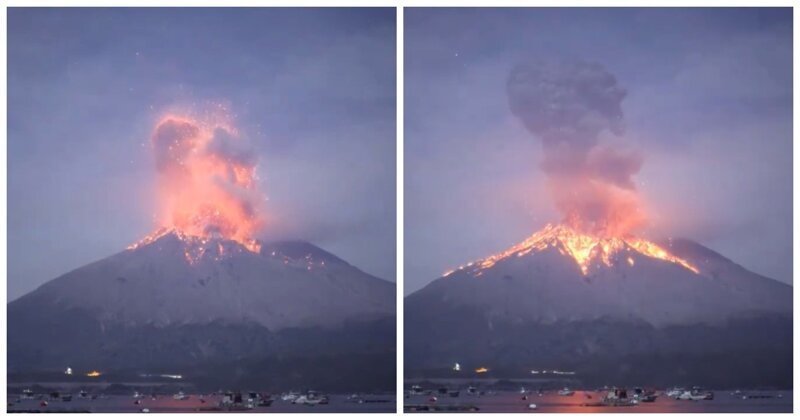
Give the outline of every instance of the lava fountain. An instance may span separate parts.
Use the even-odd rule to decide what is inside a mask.
[[[262,207],[263,197],[258,190],[256,173],[257,157],[246,145],[239,132],[229,119],[221,117],[201,119],[183,115],[169,115],[161,118],[155,126],[150,143],[154,156],[158,177],[157,194],[159,206],[156,231],[127,248],[133,249],[156,240],[167,233],[174,232],[184,242],[205,245],[209,239],[224,239],[237,242],[251,252],[260,252],[260,243],[254,238],[264,224]],[[189,257],[192,253],[187,248],[187,260],[195,261]]]

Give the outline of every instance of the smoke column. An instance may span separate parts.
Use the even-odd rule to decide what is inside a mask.
[[[255,171],[258,157],[246,146],[234,126],[227,123],[211,123],[194,119],[190,117],[169,115],[161,119],[156,126],[152,138],[152,143],[158,175],[159,199],[161,206],[160,224],[165,227],[173,228],[191,236],[227,238],[245,244],[254,244],[253,238],[264,223],[261,208],[263,198],[257,189]]]
[[[626,93],[613,76],[597,63],[560,61],[556,62],[527,62],[515,66],[510,73],[507,83],[507,92],[511,111],[529,131],[541,140],[544,156],[541,167],[547,177],[549,190],[566,223],[578,230],[604,236],[617,236],[624,235],[642,225],[645,219],[632,177],[641,169],[643,159],[638,153],[600,142],[601,133],[606,132],[619,136],[625,132],[621,103]]]

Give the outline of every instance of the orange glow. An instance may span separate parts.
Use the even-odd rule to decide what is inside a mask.
[[[485,367],[480,367],[476,369],[475,368],[475,372],[479,374],[485,373],[489,371],[489,369]]]
[[[671,254],[652,242],[630,236],[620,237],[607,237],[581,233],[565,225],[552,225],[548,224],[545,228],[531,236],[522,242],[504,251],[467,265],[466,269],[475,265],[471,272],[476,276],[480,276],[484,270],[493,266],[499,261],[513,256],[520,257],[552,247],[557,250],[563,255],[568,255],[575,261],[583,275],[587,275],[593,264],[602,264],[611,268],[615,263],[615,255],[620,251],[636,252],[645,256],[677,264],[697,274],[699,270],[688,262]],[[444,276],[448,276],[454,272],[466,268],[462,266],[458,269],[447,272]],[[633,258],[628,257],[627,261],[630,266],[634,265]]]
[[[87,377],[97,377],[101,376],[101,373],[98,371],[94,370],[86,374]]]
[[[182,239],[205,245],[207,239],[216,238],[236,241],[251,252],[259,252],[261,245],[254,238],[263,227],[265,222],[262,209],[263,197],[257,189],[256,161],[255,156],[245,145],[238,131],[225,113],[197,118],[179,115],[166,115],[156,123],[151,140],[158,176],[157,194],[159,206],[157,218],[157,230],[127,249],[135,249],[142,245],[150,243],[169,232],[175,232]],[[204,246],[185,249],[186,261],[195,263],[207,251]],[[217,254],[222,255],[226,250],[220,245]]]

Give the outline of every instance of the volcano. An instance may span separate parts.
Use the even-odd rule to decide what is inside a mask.
[[[268,243],[236,241],[213,236],[191,236],[174,229],[162,229],[121,252],[58,277],[8,305],[8,364],[10,376],[63,370],[68,365],[76,372],[96,370],[118,378],[163,372],[180,372],[185,379],[214,390],[222,386],[274,387],[280,389],[305,387],[356,391],[393,389],[395,378],[395,285],[370,275],[308,242],[294,241]]]
[[[792,287],[751,272],[717,253],[690,240],[680,239],[653,242],[633,237],[594,237],[563,225],[549,225],[521,243],[505,251],[455,269],[405,299],[405,355],[406,377],[475,376],[471,368],[456,372],[449,369],[456,362],[462,366],[487,367],[490,371],[480,374],[504,378],[542,379],[530,372],[553,371],[570,373],[569,378],[588,386],[617,385],[740,387],[792,387]]]

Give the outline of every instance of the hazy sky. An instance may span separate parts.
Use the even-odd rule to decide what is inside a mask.
[[[560,220],[543,185],[540,144],[510,112],[505,85],[512,66],[526,60],[586,60],[602,64],[628,92],[622,104],[626,129],[624,139],[644,153],[644,166],[635,179],[648,208],[649,226],[641,235],[655,239],[671,236],[692,238],[753,271],[792,284],[792,10],[784,9],[405,9],[405,293],[419,289],[448,269],[510,247],[550,222]]]
[[[296,238],[309,240],[368,272],[395,281],[395,9],[10,9],[8,15],[8,109],[9,301],[70,270],[120,251],[153,229],[155,169],[148,141],[159,115],[174,108],[200,111],[211,103],[225,102],[237,113],[237,126],[251,141],[260,158],[261,189],[268,195],[268,217],[275,222],[265,234],[266,239]]]

